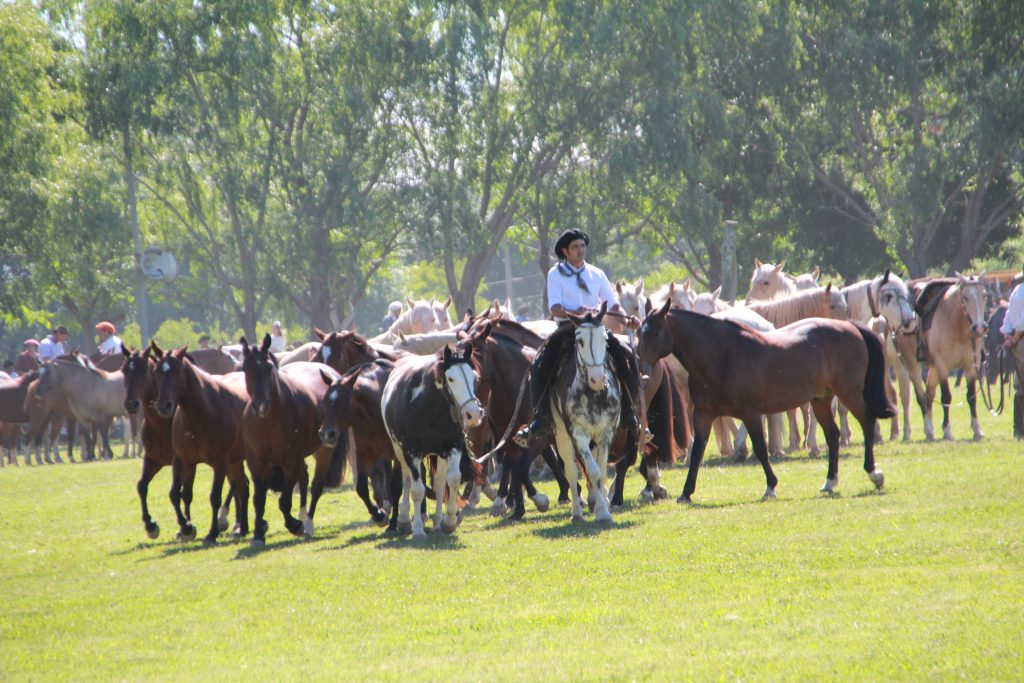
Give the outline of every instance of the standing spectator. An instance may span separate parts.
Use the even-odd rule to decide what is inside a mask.
[[[120,338],[116,336],[116,328],[112,323],[104,321],[94,325],[100,339],[98,350],[101,354],[106,355],[121,353],[122,346],[122,342]]]
[[[209,334],[204,333],[199,336],[198,341],[198,349],[210,349],[210,342],[211,338]]]
[[[517,322],[521,323],[529,320],[529,305],[524,303],[519,306],[516,311],[515,317]]]
[[[286,341],[280,321],[275,320],[272,324],[270,352],[277,353],[285,351]]]
[[[6,375],[6,378],[13,379],[17,377],[18,373],[14,369],[14,362],[9,359],[3,361],[2,370],[0,373],[0,375]]]
[[[1008,300],[1008,307],[1000,331],[1005,336],[1002,346],[1010,356],[1016,370],[1014,374],[1014,403],[1013,422],[1014,438],[1019,439],[1024,439],[1024,386],[1022,386],[1021,374],[1024,370],[1024,350],[1018,345],[1024,333],[1024,279],[1024,270],[1016,274],[1012,283],[1014,285]]]
[[[402,311],[402,304],[398,301],[392,301],[389,305],[387,315],[382,320],[379,329],[381,333],[387,332],[397,319]]]
[[[61,324],[53,329],[52,333],[48,335],[39,343],[38,352],[38,358],[40,362],[54,359],[65,354],[64,342],[68,341],[70,335],[66,327]]]
[[[40,364],[38,354],[40,342],[33,337],[22,342],[25,350],[19,354],[15,362],[14,367],[15,372],[19,375],[23,375],[31,372],[39,368]]]

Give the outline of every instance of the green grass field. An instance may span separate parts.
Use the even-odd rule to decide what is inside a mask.
[[[794,457],[777,463],[779,501],[759,503],[765,480],[757,464],[736,466],[711,458],[700,474],[694,507],[636,502],[641,480],[633,473],[627,483],[628,506],[611,529],[570,522],[568,506],[509,525],[484,515],[469,516],[454,537],[433,536],[423,544],[388,537],[371,525],[351,486],[322,498],[316,538],[304,542],[288,535],[273,505],[266,550],[252,551],[247,541],[226,540],[213,549],[174,540],[173,512],[166,498],[170,471],[160,473],[150,488],[150,507],[164,532],[156,542],[145,537],[135,490],[140,461],[0,469],[0,681],[171,680],[697,680],[1024,680],[1024,505],[1021,498],[1024,445],[1011,439],[1009,416],[983,418],[984,442],[885,444],[875,451],[886,476],[885,492],[877,495],[861,468],[860,445],[843,451],[839,496],[822,497],[825,460]],[[201,534],[207,532],[209,471],[201,471],[192,510]],[[673,498],[680,493],[685,470],[676,467],[664,477]],[[964,406],[956,407],[953,431],[963,439],[970,435]]]

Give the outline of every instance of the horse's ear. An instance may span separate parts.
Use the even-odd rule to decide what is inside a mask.
[[[124,345],[122,342],[121,347],[121,354],[127,358],[131,356],[131,354],[128,350]]]
[[[983,282],[985,279],[987,275],[987,271],[982,271],[977,277],[978,282]]]
[[[474,335],[473,340],[475,342],[481,342],[485,340],[489,335],[492,330],[492,325],[490,321],[488,321],[482,326],[478,332]]]
[[[442,304],[441,307],[443,310],[447,310],[452,304],[452,298],[450,294]]]
[[[647,317],[654,316],[664,317],[667,313],[671,307],[672,303],[671,290],[670,291],[670,296],[666,300],[664,304],[655,312],[649,312]],[[649,301],[648,303],[649,307],[650,305]]]
[[[265,353],[268,352],[272,341],[269,333],[266,333],[263,340],[262,344],[260,348],[261,352]]]
[[[641,276],[634,284],[637,295],[641,295],[643,293],[644,285],[644,278]]]
[[[239,339],[239,344],[241,345],[244,356],[248,356],[250,352],[249,344],[248,344],[247,340],[244,335]]]
[[[621,297],[622,293],[622,284],[623,284],[621,280],[617,280],[615,283],[615,289],[617,294]]]
[[[830,281],[825,288],[825,295],[826,297],[830,296],[831,291],[832,287],[832,283]]]
[[[653,307],[651,300],[649,298],[645,300],[645,313],[647,316],[651,315]]]
[[[323,369],[319,369],[319,373],[325,385],[330,386],[334,383],[330,375],[328,375]]]
[[[691,287],[691,282],[690,277],[687,277],[684,281],[682,287],[682,291],[687,293],[690,291]]]
[[[414,301],[411,297],[407,295],[406,300],[407,303],[410,309],[415,307],[415,303]]]
[[[315,327],[314,330],[315,335],[321,340],[321,343],[326,338],[327,334],[318,328]]]
[[[880,284],[884,284],[888,282],[891,272],[889,268],[888,267],[885,271]]]
[[[759,259],[755,257],[754,262],[755,268],[758,269],[763,265],[762,263]]]
[[[784,260],[778,264],[774,269],[774,272],[778,273],[782,271],[784,267],[785,263],[785,260]]]
[[[719,286],[718,288],[714,290],[711,294],[712,300],[713,301],[717,300],[720,296],[722,290],[722,286]]]
[[[602,320],[606,313],[608,309],[608,305],[607,301],[603,301],[599,310],[596,316],[596,320],[598,321]]]
[[[406,340],[406,338],[403,332],[399,331],[398,334],[399,340],[404,343]]]

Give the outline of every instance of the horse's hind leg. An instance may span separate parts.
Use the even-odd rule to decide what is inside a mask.
[[[754,453],[763,468],[766,478],[766,490],[762,499],[767,500],[775,499],[778,480],[772,469],[768,458],[767,445],[761,420],[760,414],[743,419],[744,423],[747,427]]]
[[[232,464],[228,471],[228,477],[231,483],[231,490],[230,495],[235,499],[236,522],[231,534],[237,537],[242,537],[249,533],[248,515],[249,491],[249,481],[245,474],[244,464],[242,461]]]
[[[156,474],[162,469],[163,465],[149,458],[145,458],[143,462],[142,474],[137,486],[137,491],[140,499],[142,511],[142,518],[147,534],[150,539],[155,539],[159,537],[160,530],[159,525],[151,518],[148,508],[148,489],[149,483]]]
[[[977,380],[969,377],[967,385],[967,401],[969,406],[971,417],[971,424],[973,432],[973,440],[977,441],[983,439],[984,435],[981,429],[977,415],[976,398]]]
[[[279,497],[279,509],[283,516],[286,529],[295,536],[302,536],[305,528],[302,520],[294,517],[291,513],[293,490],[297,480],[300,486],[300,492],[302,507],[300,511],[300,516],[304,512],[306,493],[308,489],[308,472],[305,466],[305,462],[300,460],[283,469],[284,477],[284,485]]]
[[[192,489],[191,481],[194,477],[195,465],[181,463],[181,459],[175,458],[172,464],[172,483],[170,493],[170,498],[175,510],[179,526],[178,539],[186,541],[194,540],[196,533],[196,529],[182,509],[182,505],[186,498],[191,501]]]
[[[317,504],[323,492],[328,472],[331,462],[333,449],[321,448],[314,453],[315,464],[314,475],[312,482],[310,504],[308,516],[304,521],[304,534],[310,538],[314,532],[314,520]]]
[[[826,480],[821,489],[822,492],[833,493],[838,486],[838,464],[840,432],[831,409],[832,397],[828,396],[823,398],[816,398],[811,401],[812,408],[824,432],[828,453],[828,466]]]
[[[569,483],[565,471],[564,464],[557,456],[551,446],[545,445],[541,451],[541,455],[555,479],[559,487],[558,505],[562,505],[570,502],[570,498]]]
[[[378,526],[386,526],[388,522],[388,515],[370,500],[369,481],[370,477],[357,467],[356,476],[356,482],[355,486],[357,494],[363,502],[374,523]]]
[[[252,500],[254,512],[253,537],[250,543],[254,548],[264,546],[268,525],[265,518],[266,499],[269,486],[265,465],[261,461],[254,467],[251,461],[249,467],[252,481],[253,491]]]

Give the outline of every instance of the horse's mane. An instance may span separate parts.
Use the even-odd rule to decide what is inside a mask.
[[[732,327],[738,332],[752,332],[758,334],[762,333],[748,326],[729,319],[717,318],[707,315],[681,309],[669,309],[668,314],[681,318],[687,316],[691,317],[696,320],[707,321],[713,321],[714,324],[720,324]]]
[[[380,367],[383,368],[394,367],[394,363],[388,359],[382,358],[376,358],[375,360],[362,363],[353,366],[340,375],[339,381],[343,381],[372,368]]]
[[[824,288],[819,287],[814,289],[803,290],[787,298],[764,301],[747,301],[746,306],[771,322],[777,327],[781,327],[805,318],[818,316],[827,317],[824,307]]]
[[[544,339],[531,330],[513,320],[500,319],[491,321],[492,327],[491,334],[500,334],[516,343],[522,343],[515,339],[512,333],[522,336],[529,340],[530,345],[535,347],[543,343]]]

